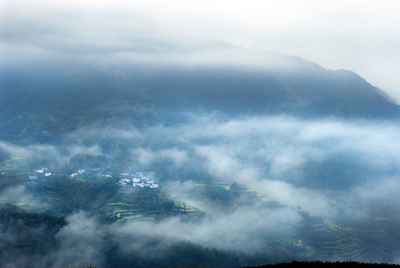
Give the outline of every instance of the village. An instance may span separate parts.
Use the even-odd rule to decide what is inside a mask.
[[[154,181],[147,178],[143,172],[137,172],[133,174],[125,173],[119,173],[119,181],[115,184],[121,187],[125,187],[130,184],[134,187],[145,188],[159,188],[159,184],[155,183]],[[36,180],[42,177],[61,176],[64,174],[55,174],[50,172],[49,168],[45,167],[40,167],[42,168],[34,170],[34,174],[29,176],[29,180]],[[85,174],[86,170],[78,169],[77,173],[73,173],[69,176],[72,178],[79,177],[84,174]],[[108,174],[97,174],[97,176],[108,178],[112,178],[112,176]]]
[[[35,175],[29,175],[29,179],[32,180],[36,180],[41,176],[49,177],[52,176],[60,176],[63,174],[55,174],[50,172],[48,168],[44,167],[42,167],[39,169],[34,170]]]
[[[120,176],[120,181],[116,183],[118,186],[125,187],[128,185],[126,184],[132,183],[133,188],[134,187],[138,187],[145,188],[145,187],[152,188],[159,188],[159,185],[148,179],[142,172],[136,172],[135,174],[121,173]]]

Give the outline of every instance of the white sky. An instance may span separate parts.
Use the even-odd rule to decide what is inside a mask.
[[[0,0],[0,33],[1,51],[11,57],[46,51],[58,51],[64,53],[81,53],[126,51],[133,47],[138,51],[151,51],[186,50],[188,39],[209,38],[223,41],[255,51],[267,51],[282,54],[299,56],[329,69],[348,69],[356,72],[373,85],[385,91],[400,103],[400,0],[354,0],[350,1],[334,0],[269,0],[226,1],[208,0],[199,1],[181,0],[160,1],[144,0],[100,0],[96,1],[80,0],[59,1],[39,0]]]

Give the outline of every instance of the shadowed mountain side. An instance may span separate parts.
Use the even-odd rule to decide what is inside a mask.
[[[157,108],[163,108],[167,110],[179,110],[220,111],[235,115],[268,114],[278,114],[285,113],[296,116],[305,117],[323,117],[327,116],[348,117],[379,118],[398,118],[400,111],[400,106],[388,101],[376,92],[375,88],[353,72],[341,70],[337,71],[328,71],[319,67],[312,70],[266,71],[231,68],[220,69],[216,68],[199,68],[188,70],[174,70],[167,73],[156,74],[149,82],[150,88],[147,92]]]
[[[252,115],[274,115],[285,114],[307,118],[331,117],[352,118],[375,118],[388,119],[399,118],[400,107],[381,96],[374,87],[353,72],[341,70],[331,71],[298,58],[292,57],[275,56],[286,63],[274,68],[229,67],[174,65],[129,65],[108,66],[99,68],[93,64],[66,63],[27,65],[23,67],[8,66],[1,82],[0,94],[1,98],[0,117],[1,139],[17,142],[26,138],[34,142],[56,141],[60,135],[95,122],[111,120],[113,125],[128,122],[138,127],[161,122],[182,122],[182,113],[208,113],[216,111],[228,117]]]

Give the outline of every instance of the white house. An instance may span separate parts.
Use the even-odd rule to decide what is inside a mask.
[[[122,187],[126,187],[126,183],[124,181],[120,180],[117,184],[116,182],[117,185]]]

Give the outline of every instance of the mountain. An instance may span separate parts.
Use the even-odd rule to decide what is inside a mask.
[[[400,117],[400,107],[382,96],[379,91],[354,72],[342,70],[328,70],[299,58],[269,54],[261,54],[265,67],[230,65],[148,64],[126,64],[99,66],[93,63],[85,63],[77,62],[61,63],[38,62],[22,66],[9,64],[5,69],[0,91],[1,101],[0,116],[1,130],[0,139],[18,142],[25,140],[39,142],[54,141],[61,135],[85,125],[107,120],[119,121],[124,120],[138,127],[161,122],[173,123],[182,120],[183,113],[206,113],[219,112],[228,117],[269,114],[274,115],[285,114],[306,118],[319,118],[323,117],[393,119]]]
[[[231,59],[214,54],[215,58],[207,63],[199,61],[162,61],[94,60],[72,58],[3,63],[0,84],[0,201],[1,214],[0,237],[6,237],[6,264],[23,263],[48,263],[48,267],[77,266],[97,260],[102,266],[123,267],[151,267],[185,265],[231,267],[297,260],[345,260],[398,262],[400,202],[398,198],[400,166],[398,133],[399,106],[386,98],[382,92],[351,71],[326,69],[300,58],[264,53],[242,53],[240,57]],[[140,187],[135,184],[138,178],[145,180]],[[42,242],[39,254],[33,249]],[[150,188],[150,181],[157,184],[158,188]],[[42,230],[51,230],[47,236]]]

